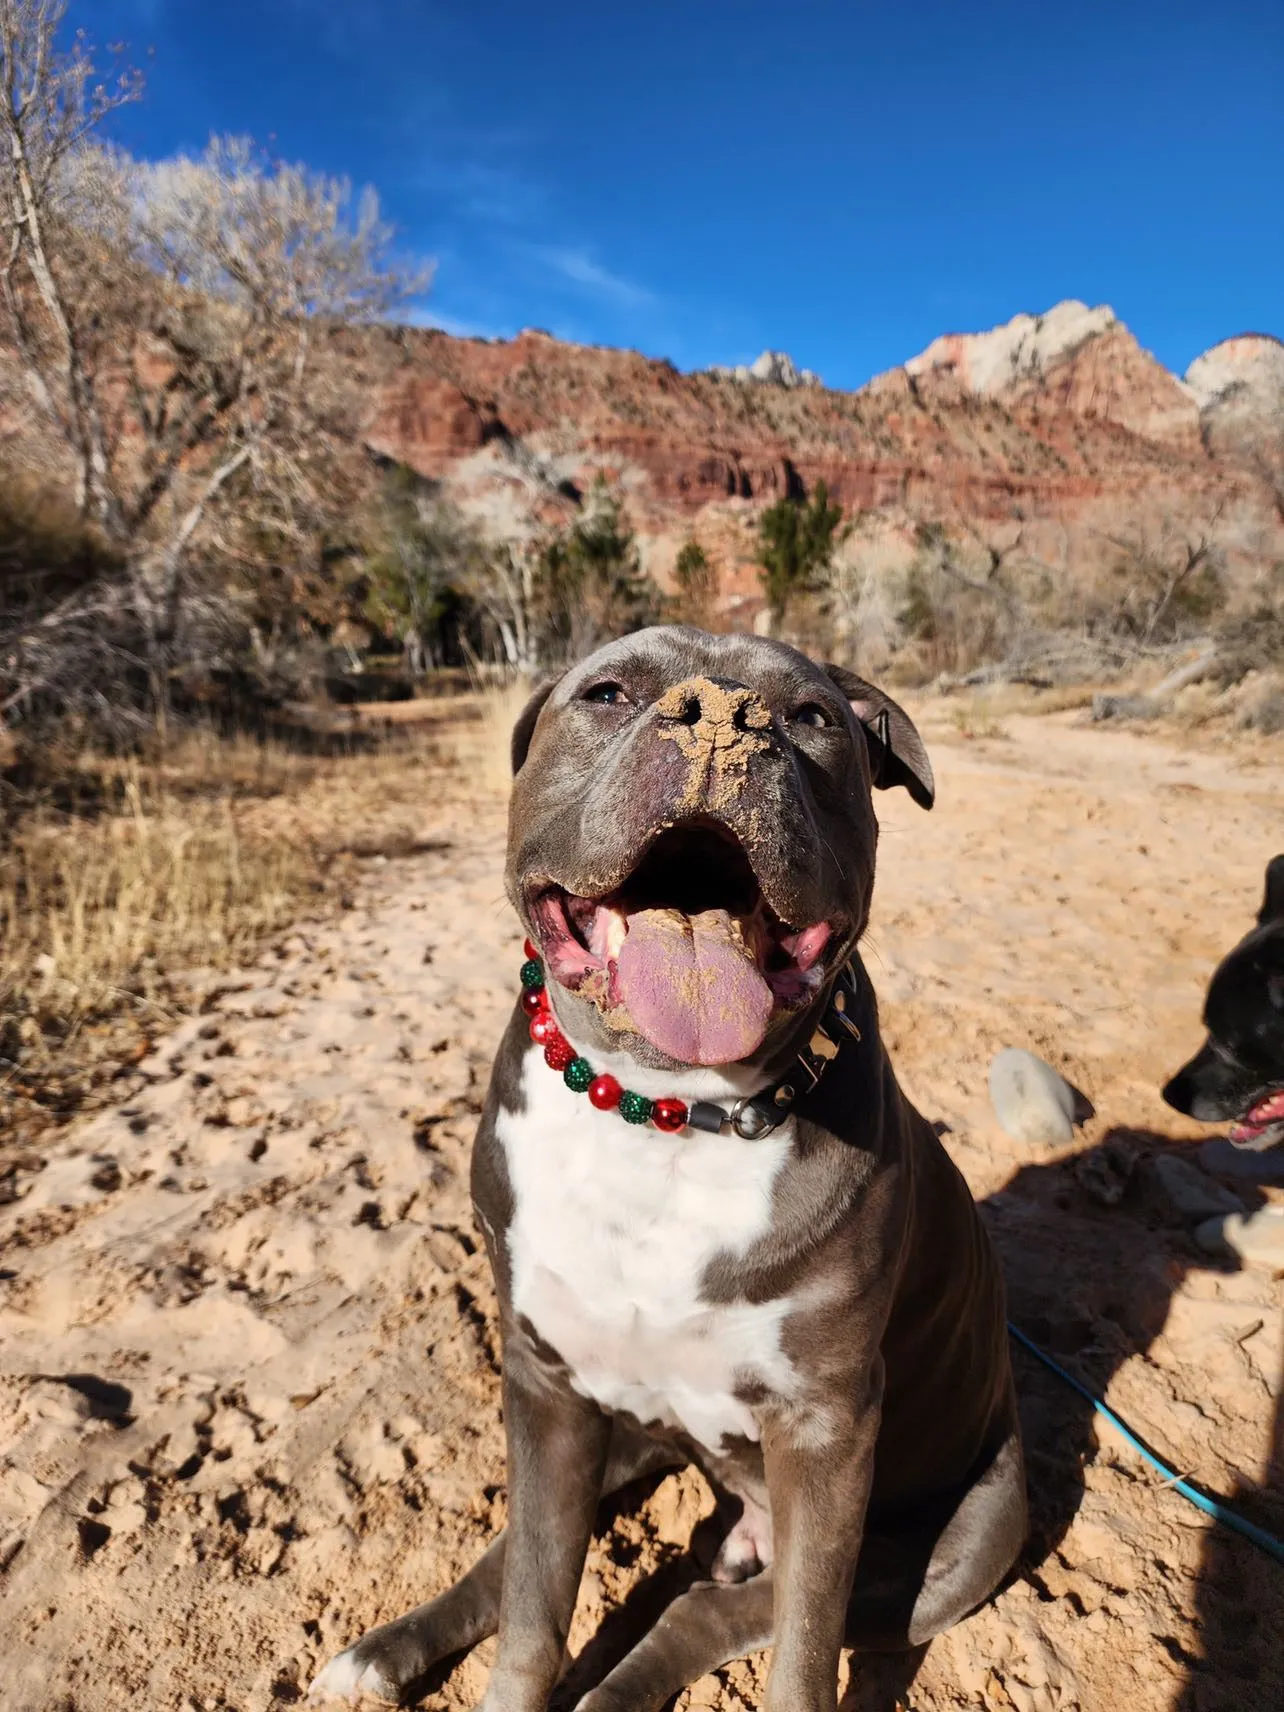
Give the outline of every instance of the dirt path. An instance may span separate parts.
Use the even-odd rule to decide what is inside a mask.
[[[296,1703],[317,1663],[364,1628],[417,1602],[462,1570],[503,1517],[493,1301],[467,1207],[466,1151],[521,955],[501,886],[502,813],[495,799],[428,782],[421,852],[368,868],[353,908],[333,924],[297,933],[241,980],[226,984],[138,1070],[121,1105],[69,1131],[31,1160],[23,1198],[0,1211],[0,1706],[7,1712],[249,1712]],[[925,718],[942,785],[937,814],[887,800],[877,910],[868,953],[898,1071],[922,1110],[941,1121],[1003,1247],[1020,1323],[1098,1386],[1163,1454],[1284,1532],[1284,1454],[1269,1443],[1284,1354],[1280,1284],[1261,1271],[1229,1272],[1199,1255],[1149,1162],[1165,1137],[1190,1137],[1154,1090],[1196,1043],[1202,987],[1211,964],[1250,923],[1267,857],[1284,846],[1279,753],[1179,752],[1143,736],[1085,730],[1068,718],[1009,720],[1007,737],[966,742],[937,703]],[[906,1700],[926,1712],[962,1707],[1142,1712],[1284,1705],[1284,1571],[1208,1526],[1059,1387],[1020,1359],[1038,1528],[1028,1573],[994,1604],[932,1648]],[[617,1512],[592,1553],[573,1642],[577,1648],[648,1571],[668,1584],[709,1499],[690,1474]],[[1027,1044],[1064,1067],[1100,1114],[1066,1158],[1014,1147],[994,1127],[984,1095],[989,1058],[1002,1044]],[[747,1709],[759,1704],[760,1662],[750,1660],[698,1685],[678,1706]],[[484,1681],[485,1648],[424,1704],[457,1712],[475,1704]],[[1102,1205],[1100,1183],[1128,1178],[1122,1200]],[[872,1676],[849,1705],[878,1705]]]

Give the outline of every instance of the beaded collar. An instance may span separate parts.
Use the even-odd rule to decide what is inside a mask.
[[[652,1099],[623,1087],[613,1075],[597,1072],[588,1060],[578,1054],[559,1029],[546,997],[544,965],[535,946],[527,939],[520,977],[522,987],[521,1006],[529,1020],[530,1038],[543,1048],[544,1059],[574,1093],[585,1094],[596,1110],[617,1110],[624,1121],[636,1125],[650,1123],[667,1134],[690,1128],[717,1134],[728,1129],[743,1139],[755,1140],[768,1134],[787,1118],[797,1098],[815,1089],[829,1063],[837,1057],[845,1037],[859,1043],[862,1033],[849,1012],[858,990],[850,962],[842,967],[825,1013],[784,1078],[755,1095],[736,1100],[729,1109],[710,1101],[685,1102],[675,1096]]]

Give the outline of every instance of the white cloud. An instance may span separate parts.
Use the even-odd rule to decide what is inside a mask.
[[[582,249],[558,246],[541,246],[533,249],[532,253],[538,261],[571,283],[580,287],[593,296],[627,307],[641,307],[655,302],[654,294],[645,288],[609,271],[596,262]]]
[[[511,333],[439,310],[429,305],[412,307],[404,316],[405,322],[416,327],[437,329],[457,337],[490,339],[510,337]]]

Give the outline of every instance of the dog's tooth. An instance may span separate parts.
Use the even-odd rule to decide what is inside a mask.
[[[622,911],[612,909],[605,912],[607,916],[606,931],[606,955],[608,959],[616,959],[627,936],[627,920]]]

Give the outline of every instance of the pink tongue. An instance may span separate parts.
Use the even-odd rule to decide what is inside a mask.
[[[735,1062],[752,1055],[765,1037],[773,1006],[773,994],[746,948],[738,940],[729,913],[714,909],[689,918],[674,910],[650,909],[629,916],[627,936],[618,954],[614,991],[639,1031],[669,1057],[686,1064],[717,1065]]]

